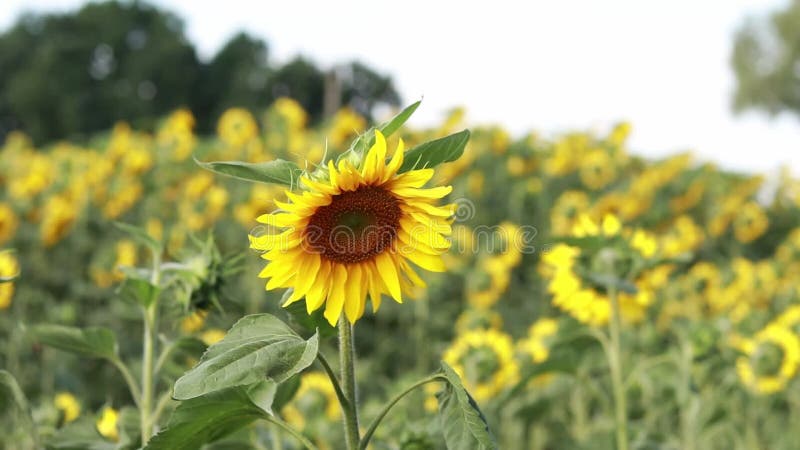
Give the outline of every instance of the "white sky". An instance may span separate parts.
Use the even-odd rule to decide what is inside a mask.
[[[183,16],[188,34],[203,56],[210,56],[240,28],[268,40],[272,57],[282,62],[301,52],[324,65],[358,58],[380,71],[392,74],[402,96],[409,102],[423,96],[425,100],[410,124],[423,125],[437,122],[451,106],[466,106],[470,123],[499,123],[518,135],[532,128],[544,134],[595,127],[601,130],[617,120],[630,120],[634,127],[631,144],[635,152],[653,157],[691,149],[701,158],[713,160],[728,168],[771,172],[784,162],[800,174],[800,121],[786,115],[771,121],[756,112],[733,118],[729,107],[734,81],[728,62],[735,28],[750,14],[764,14],[786,4],[789,0],[682,0],[660,1],[622,0],[559,0],[468,2],[420,0],[385,2],[363,0],[313,1],[265,1],[225,0],[219,3],[191,0],[162,0],[154,2]],[[68,10],[84,3],[77,0],[4,0],[0,15],[0,30],[8,27],[23,10]]]

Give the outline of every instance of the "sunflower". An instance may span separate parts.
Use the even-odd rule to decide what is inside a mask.
[[[731,345],[743,353],[736,361],[736,369],[742,383],[751,390],[758,394],[770,394],[783,390],[796,374],[800,365],[800,339],[790,330],[778,324],[771,324],[759,331],[753,339],[735,336],[731,337]]]
[[[376,130],[374,143],[357,168],[351,160],[341,159],[337,166],[330,160],[327,167],[327,178],[302,176],[299,180],[307,189],[300,193],[287,191],[288,202],[275,201],[281,211],[260,216],[257,221],[281,229],[281,233],[250,237],[251,248],[266,252],[261,256],[269,262],[258,276],[269,279],[265,289],[294,288],[284,307],[305,297],[309,314],[325,305],[324,317],[332,324],[336,324],[343,311],[350,322],[355,323],[364,313],[367,294],[371,298],[373,313],[379,309],[382,294],[386,293],[399,303],[417,287],[426,286],[409,263],[430,271],[441,272],[446,269],[441,256],[451,246],[447,237],[451,234],[450,217],[453,213],[453,205],[438,207],[434,202],[451,192],[450,186],[421,188],[435,173],[429,168],[414,170],[399,174],[404,159],[402,139],[390,161],[386,163],[387,144],[383,135]]]

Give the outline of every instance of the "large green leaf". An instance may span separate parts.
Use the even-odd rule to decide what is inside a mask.
[[[114,333],[110,329],[99,327],[91,327],[83,329],[58,325],[47,324],[34,327],[32,332],[36,340],[41,343],[65,351],[91,357],[111,359],[117,358],[117,343]]]
[[[410,170],[424,168],[430,168],[446,162],[451,162],[460,158],[470,137],[469,129],[460,131],[442,138],[426,142],[406,152],[404,156],[404,162],[398,172],[399,174]]]
[[[296,186],[299,178],[303,172],[295,163],[280,159],[276,159],[268,162],[252,163],[237,161],[204,162],[195,160],[198,165],[208,170],[244,180],[265,183],[280,184],[290,186]]]
[[[247,425],[253,421],[271,414],[270,410],[276,387],[273,381],[266,380],[250,386],[239,386],[221,390],[182,402],[173,413],[167,427],[150,440],[144,450],[193,450],[201,448],[205,444],[217,440]]]
[[[198,365],[177,380],[174,389],[174,399],[189,399],[229,387],[251,384],[268,378],[279,383],[298,373],[313,363],[318,351],[318,337],[316,333],[306,341],[276,317],[268,314],[257,314],[244,317],[236,323],[222,340],[208,348]]]
[[[448,382],[443,391],[437,395],[439,403],[439,415],[447,448],[451,450],[480,450],[497,449],[496,445],[488,427],[488,423],[476,403],[463,386],[459,377],[450,366],[442,362],[442,372]]]
[[[414,113],[421,103],[421,101],[418,101],[405,108],[393,118],[377,127],[385,137],[388,137],[401,128],[405,123]],[[361,134],[353,143],[351,147],[353,150],[360,152],[370,148],[375,142],[375,136],[374,129],[370,129],[365,133]]]

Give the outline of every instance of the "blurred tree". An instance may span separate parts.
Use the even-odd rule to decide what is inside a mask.
[[[207,65],[202,67],[195,97],[191,106],[198,119],[199,130],[208,132],[213,130],[217,118],[228,108],[233,106],[242,107],[255,111],[264,108],[272,99],[268,83],[270,72],[268,64],[268,46],[264,41],[240,32],[228,41]]]
[[[142,2],[112,2],[90,3],[74,13],[23,16],[11,29],[0,35],[0,143],[10,130],[23,129],[38,143],[65,138],[75,139],[109,127],[118,120],[127,120],[140,129],[149,129],[162,116],[175,108],[187,106],[194,110],[200,132],[212,132],[217,119],[228,107],[238,106],[258,113],[281,95],[297,99],[315,120],[322,118],[326,73],[306,58],[298,57],[279,67],[270,66],[268,47],[264,41],[242,33],[233,36],[207,64],[200,61],[192,44],[187,41],[181,20],[174,15]],[[377,106],[397,106],[401,102],[389,77],[382,76],[360,63],[349,63],[338,78],[336,103],[349,105],[370,119]]]
[[[69,137],[109,127],[116,120],[127,120],[144,127],[151,125],[155,118],[178,106],[188,103],[200,66],[193,47],[184,37],[181,21],[173,15],[139,2],[127,3],[89,3],[74,14],[23,17],[11,30],[0,37],[0,131],[21,127],[39,142],[59,138]]]
[[[772,115],[782,112],[789,112],[800,116],[800,0],[792,0],[785,9],[777,12],[766,18],[748,20],[736,33],[732,59],[732,64],[737,81],[733,104],[734,110],[738,112],[748,109],[756,109],[765,111]]]

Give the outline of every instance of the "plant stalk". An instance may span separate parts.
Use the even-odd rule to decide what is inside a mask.
[[[611,315],[609,323],[610,344],[607,349],[607,354],[611,376],[614,401],[616,424],[616,438],[618,450],[628,450],[627,415],[626,398],[622,375],[620,332],[621,327],[619,302],[615,286],[609,286],[608,292],[611,309]]]
[[[154,423],[151,418],[153,410],[155,375],[154,369],[156,336],[158,325],[158,293],[154,296],[143,310],[144,316],[142,378],[141,400],[139,406],[140,411],[141,445],[145,445],[152,435]],[[158,287],[161,276],[161,255],[153,251],[153,266],[151,276],[151,284]]]
[[[359,431],[357,398],[355,378],[355,358],[353,334],[353,327],[343,314],[338,322],[340,367],[342,390],[348,404],[342,404],[343,411],[346,445],[348,450],[358,450],[360,442]]]

